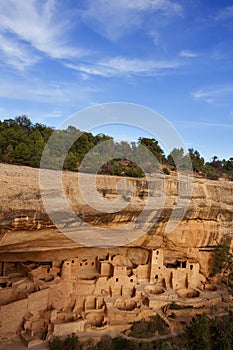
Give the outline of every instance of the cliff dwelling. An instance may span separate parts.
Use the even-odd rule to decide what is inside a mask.
[[[176,201],[178,190],[178,180],[174,177],[168,177],[164,184],[167,197],[164,209],[149,207],[143,222],[138,223],[140,227],[157,217],[157,223],[147,232],[126,244],[112,247],[85,246],[61,233],[50,220],[43,207],[39,193],[37,169],[13,167],[13,172],[7,166],[3,165],[2,175],[7,187],[3,189],[0,228],[0,337],[3,342],[13,339],[19,335],[28,347],[56,336],[64,336],[74,333],[85,336],[95,333],[100,336],[104,333],[126,335],[133,323],[158,314],[173,331],[173,326],[181,328],[180,321],[170,319],[172,304],[183,309],[176,310],[177,318],[190,323],[191,316],[204,311],[210,312],[215,305],[228,306],[232,304],[232,295],[217,281],[210,278],[210,258],[215,245],[224,238],[232,238],[232,184],[226,181],[219,191],[218,183],[195,178],[191,202],[186,214],[179,224],[171,233],[167,234],[165,228]],[[65,174],[65,188],[73,204],[74,211],[83,213],[88,223],[106,227],[111,232],[113,226],[120,237],[122,227],[140,213],[145,203],[139,196],[145,185],[143,179],[129,179],[135,192],[125,210],[120,213],[102,215],[85,206],[81,198],[79,190],[75,185],[75,174]],[[115,189],[118,181],[117,177],[98,176],[98,188],[100,193],[107,188],[108,198],[116,198]],[[68,216],[64,216],[63,208],[58,208],[56,214],[61,220],[60,224],[73,228],[73,223]],[[151,179],[150,190],[156,201],[161,194],[160,183]],[[87,229],[82,225],[78,228],[82,235],[94,235],[91,228]],[[53,187],[46,195],[53,197],[55,193]],[[48,171],[48,175],[53,179],[53,172]]]
[[[192,260],[178,258],[172,259],[164,255],[163,249],[152,249],[147,251],[147,258],[142,264],[137,264],[126,256],[107,254],[105,258],[96,256],[74,257],[61,261],[37,262],[32,261],[12,262],[0,262],[0,275],[0,334],[2,339],[11,338],[20,333],[26,342],[38,339],[43,340],[47,339],[52,335],[62,336],[76,332],[105,329],[112,326],[127,326],[134,321],[155,314],[171,301],[192,302],[197,306],[208,301],[205,296],[205,287],[206,279],[200,271],[198,262]],[[218,299],[220,295],[216,294],[214,298]]]

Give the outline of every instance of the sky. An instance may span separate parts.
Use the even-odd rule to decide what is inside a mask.
[[[70,116],[81,110],[98,104],[114,102],[124,102],[138,104],[157,111],[175,127],[187,147],[197,149],[208,161],[216,154],[220,159],[233,157],[233,1],[215,0],[77,0],[0,0],[0,119],[13,118],[24,113],[33,121],[56,127]],[[127,136],[127,130],[114,128],[112,136],[118,138]],[[129,137],[137,139],[140,135],[136,132]]]

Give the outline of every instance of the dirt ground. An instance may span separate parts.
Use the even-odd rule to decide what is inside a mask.
[[[18,337],[14,342],[10,343],[0,343],[0,350],[26,350],[27,348]],[[32,347],[33,350],[48,350],[48,347],[46,343],[41,345]]]

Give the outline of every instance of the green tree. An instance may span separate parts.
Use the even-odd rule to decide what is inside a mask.
[[[201,172],[205,163],[205,162],[204,158],[200,156],[200,153],[192,148],[188,149],[189,153],[189,157],[190,157],[192,163],[193,171],[197,172],[197,173]]]
[[[174,169],[172,170],[189,170],[190,166],[189,162],[189,158],[188,156],[184,154],[184,149],[182,148],[174,148],[170,153],[167,158],[167,161],[169,165]]]
[[[66,157],[63,165],[63,168],[68,170],[77,171],[78,169],[78,165],[77,167],[78,161],[78,156],[72,152],[69,152]]]
[[[204,314],[200,314],[195,317],[193,317],[191,322],[189,326],[185,328],[185,333],[187,345],[189,350],[209,350],[210,348],[210,329],[209,320],[206,315],[205,312]]]
[[[211,343],[211,350],[232,350],[232,346],[233,344],[232,340],[233,330],[233,325],[229,315],[223,318],[217,317],[212,320],[210,325]]]
[[[233,286],[233,256],[230,250],[230,246],[226,243],[221,243],[223,244],[219,244],[216,246],[212,255],[211,264],[211,275],[213,276],[217,274],[217,273],[221,274],[223,282],[225,280],[226,280],[228,285],[232,290]]]
[[[82,350],[82,345],[79,340],[77,336],[73,333],[72,335],[69,335],[64,339],[63,344],[63,349],[66,350]]]
[[[155,156],[157,160],[160,164],[164,161],[165,161],[165,156],[163,151],[158,142],[158,141],[153,138],[147,138],[143,137],[142,139],[140,136],[139,140],[139,144],[143,145],[144,146]]]
[[[49,340],[48,345],[50,350],[64,350],[63,345],[63,340],[62,342],[61,338],[57,337],[52,338],[54,339]]]
[[[16,163],[22,165],[30,165],[31,154],[31,150],[30,149],[27,145],[28,144],[23,143],[19,143],[15,148],[14,154]]]

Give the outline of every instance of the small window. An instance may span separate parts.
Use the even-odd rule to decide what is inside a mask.
[[[94,266],[94,262],[92,262],[92,266]]]
[[[88,262],[85,262],[86,267],[88,264]]]
[[[82,266],[82,263],[80,263],[80,266]]]
[[[132,277],[130,280],[131,284],[133,281]]]
[[[158,275],[155,275],[155,279],[158,280]]]
[[[50,268],[48,268],[47,271],[48,274],[50,272]]]
[[[67,262],[67,265],[69,265],[69,262]]]
[[[120,281],[118,280],[120,279],[116,278],[116,282]]]
[[[182,268],[186,268],[186,261],[185,261],[183,262],[182,263]]]
[[[74,263],[74,260],[72,260],[72,263]]]
[[[193,265],[190,265],[190,270],[193,270]]]
[[[156,254],[159,255],[159,251],[157,251]]]

